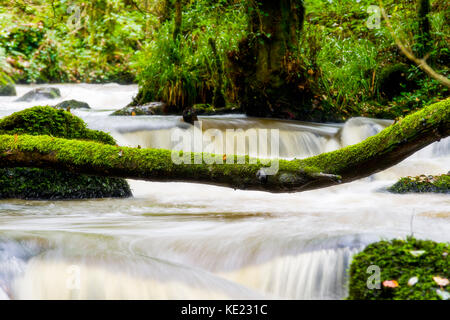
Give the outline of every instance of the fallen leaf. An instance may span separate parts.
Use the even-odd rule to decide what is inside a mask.
[[[434,276],[436,277],[433,277],[433,279],[439,286],[443,287],[448,285],[449,284],[449,280],[447,278],[443,278],[438,276]]]
[[[383,282],[383,286],[389,288],[395,288],[399,286],[398,282],[395,280],[387,280]]]
[[[408,282],[408,286],[414,286],[418,281],[418,277],[413,277],[409,279]]]

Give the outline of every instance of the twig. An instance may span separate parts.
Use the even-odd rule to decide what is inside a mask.
[[[396,44],[404,55],[413,62],[421,69],[431,77],[438,81],[442,84],[448,88],[450,88],[450,80],[444,76],[438,73],[432,68],[427,64],[426,59],[428,55],[422,59],[418,58],[414,55],[410,49],[406,48],[399,38],[397,37],[383,6],[383,2],[380,0],[379,2],[380,4],[381,12],[386,22],[386,24]]]

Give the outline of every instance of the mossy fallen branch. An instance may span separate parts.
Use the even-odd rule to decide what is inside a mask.
[[[450,98],[424,108],[402,119],[378,134],[369,138],[362,142],[342,149],[302,160],[279,160],[279,171],[274,175],[264,175],[264,163],[258,159],[256,163],[249,163],[250,158],[234,156],[234,164],[206,164],[203,159],[202,164],[175,164],[172,160],[172,151],[160,149],[142,149],[116,146],[86,141],[70,140],[46,136],[14,135],[0,135],[0,167],[28,167],[51,168],[93,175],[139,179],[153,181],[175,181],[194,182],[218,185],[242,189],[260,190],[274,192],[294,192],[315,189],[348,182],[365,177],[394,165],[424,147],[450,135]],[[238,164],[237,158],[244,159],[245,164]],[[192,160],[200,154],[189,153]],[[202,154],[203,158],[212,155]]]

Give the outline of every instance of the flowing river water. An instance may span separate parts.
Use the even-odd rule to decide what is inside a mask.
[[[58,201],[0,200],[0,299],[293,299],[343,299],[347,294],[348,269],[352,256],[371,242],[414,234],[418,238],[450,242],[450,196],[441,194],[416,194],[398,195],[389,193],[385,190],[401,176],[445,173],[450,170],[450,140],[446,139],[424,149],[392,168],[352,183],[301,193],[275,194],[188,183],[166,183],[129,181],[135,197],[124,199]],[[126,105],[137,92],[136,86],[78,84],[74,85],[52,85],[61,89],[62,99],[25,103],[14,102],[12,97],[0,97],[0,117],[34,105],[55,104],[61,100],[74,99],[88,102],[92,109],[71,111],[85,120],[90,128],[109,131],[121,145],[163,148],[171,148],[171,130],[187,127],[175,116],[110,117],[109,113]],[[231,129],[267,128],[280,130],[280,156],[286,158],[302,158],[356,143],[380,131],[392,122],[359,118],[351,119],[344,124],[320,124],[247,118],[240,114],[201,118],[204,128]],[[19,97],[34,86],[17,86]]]

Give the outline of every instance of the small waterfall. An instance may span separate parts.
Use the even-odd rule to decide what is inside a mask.
[[[287,159],[297,158],[299,159],[313,156],[322,153],[336,150],[345,146],[360,142],[370,136],[376,134],[392,123],[392,121],[363,118],[352,118],[343,125],[325,124],[320,125],[293,121],[246,118],[223,118],[217,119],[209,117],[200,118],[203,137],[203,145],[207,145],[212,143],[211,150],[225,150],[226,144],[234,140],[234,154],[258,156],[257,150],[252,152],[251,137],[252,133],[256,133],[260,138],[261,130],[278,130],[279,138],[279,157]],[[145,128],[142,120],[126,128],[121,125],[116,124],[115,136],[120,144],[131,146],[139,146],[147,148],[158,148],[188,151],[187,146],[180,147],[171,137],[175,137],[175,129],[191,137],[191,142],[194,136],[193,127],[176,120],[172,119],[164,122],[147,121]],[[245,148],[238,147],[242,140]],[[266,144],[270,146],[269,136]],[[193,150],[193,143],[189,150]]]
[[[28,260],[33,256],[38,254],[40,250],[39,244],[33,240],[27,240],[17,241],[0,238],[0,300],[6,299],[10,299],[12,295],[11,290],[13,281],[24,273]]]
[[[261,265],[251,266],[223,275],[226,278],[245,285],[255,290],[263,292],[268,295],[285,299],[344,299],[347,295],[347,288],[346,286],[348,278],[347,269],[349,268],[351,257],[361,249],[345,247],[347,248],[329,249],[323,249],[300,254],[276,258]]]
[[[13,286],[13,294],[16,299],[189,299],[262,299],[260,295],[242,286],[220,278],[202,270],[182,266],[151,258],[128,257],[118,257],[113,254],[101,258],[88,256],[80,257],[68,257],[55,252],[50,252],[34,258],[28,263],[22,276],[15,279]]]
[[[372,119],[360,117],[355,117],[357,118],[352,118],[347,121],[339,133],[340,146],[343,147],[351,145],[356,144],[378,133],[391,124],[393,121],[387,120]]]
[[[75,239],[79,246],[74,246],[73,237],[57,236],[47,242],[40,240],[8,240],[1,243],[2,249],[0,264],[1,285],[0,298],[13,299],[277,299],[341,299],[346,296],[347,270],[353,255],[364,247],[362,243],[369,241],[358,236],[330,239],[325,242],[318,239],[308,245],[315,249],[299,249],[306,244],[291,241],[286,247],[284,242],[266,244],[255,242],[240,249],[236,256],[235,245],[232,241],[221,247],[220,241],[216,245],[220,253],[220,259],[229,263],[217,262],[213,256],[209,255],[211,241],[206,242],[204,246],[181,247],[174,251],[177,239],[163,239],[166,246],[161,248],[157,240],[155,245],[146,241],[140,244],[146,247],[129,247],[129,252],[120,253],[114,250],[114,245],[108,241],[102,245],[99,238],[87,235]],[[147,254],[153,252],[156,256],[163,255],[173,259],[173,261],[153,257]],[[105,244],[110,249],[105,252]]]

